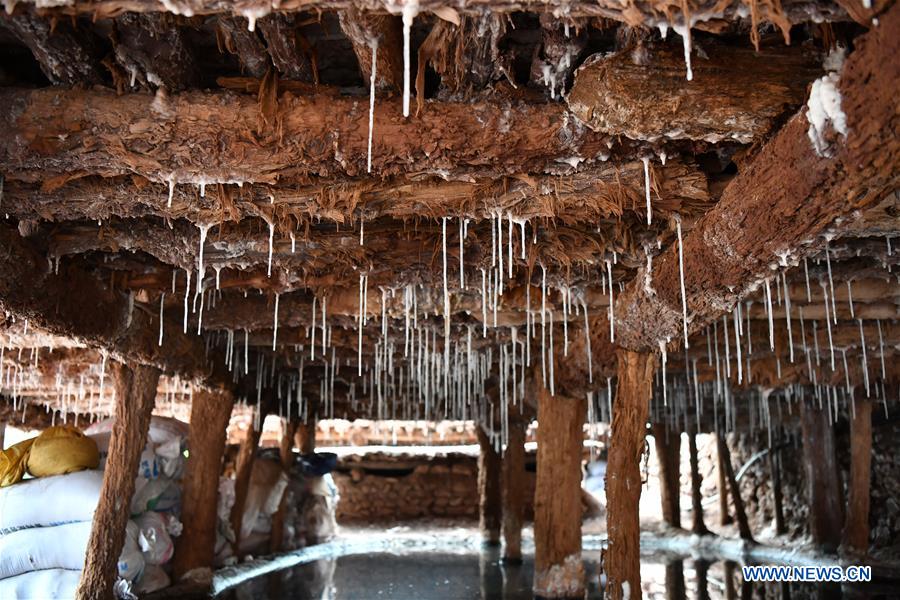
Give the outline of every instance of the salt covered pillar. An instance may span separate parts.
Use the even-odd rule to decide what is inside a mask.
[[[499,545],[500,539],[502,516],[501,459],[491,440],[485,433],[481,427],[477,425],[476,430],[480,450],[478,462],[478,481],[480,528],[483,542],[489,545]]]
[[[608,578],[607,596],[615,600],[640,596],[639,528],[639,504],[642,484],[640,469],[656,360],[654,354],[636,352],[620,348],[617,352],[618,366],[618,385],[613,410],[606,481],[609,548],[607,552],[606,567]]]
[[[76,593],[78,600],[98,599],[103,600],[113,597],[113,587],[118,575],[117,565],[124,541],[141,453],[145,445],[151,415],[155,402],[159,373],[157,369],[144,366],[129,367],[116,364],[115,371],[116,399],[115,420],[112,430],[99,501],[94,516],[85,556],[85,566]]]
[[[581,554],[581,497],[583,430],[586,414],[586,400],[584,396],[573,398],[551,395],[547,389],[538,384],[537,471],[534,527],[535,549],[535,570],[533,590],[535,595],[544,598],[567,598],[584,597],[584,571]]]

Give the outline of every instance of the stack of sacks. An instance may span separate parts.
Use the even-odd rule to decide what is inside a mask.
[[[300,461],[291,468],[287,496],[285,516],[284,550],[291,550],[321,543],[330,539],[337,533],[336,510],[339,498],[337,488],[330,473],[323,474],[311,473]]]
[[[131,518],[136,530],[135,541],[144,562],[141,573],[134,580],[134,592],[147,593],[166,587],[170,584],[168,564],[171,560],[174,550],[173,537],[180,535],[182,526],[177,518],[180,514],[181,488],[181,478],[184,468],[184,456],[189,428],[187,424],[172,418],[153,416],[149,427],[146,445],[142,453],[131,504]],[[85,431],[98,445],[101,463],[105,465],[114,418],[93,425]]]

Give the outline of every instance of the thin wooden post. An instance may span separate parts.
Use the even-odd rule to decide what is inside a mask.
[[[686,597],[686,591],[684,573],[684,562],[681,560],[676,560],[666,564],[665,571],[665,587],[667,600],[684,600]]]
[[[717,484],[718,498],[720,525],[724,526],[728,525],[733,521],[729,511],[728,492],[728,488],[723,461],[721,454],[717,452]],[[722,433],[713,434],[718,438]]]
[[[192,397],[190,422],[189,453],[183,479],[182,512],[183,532],[176,540],[173,568],[176,580],[197,569],[210,569],[213,563],[217,526],[217,503],[219,478],[221,474],[227,428],[234,402],[232,392],[220,391],[196,390]]]
[[[95,512],[85,557],[85,565],[75,596],[80,600],[106,600],[113,597],[113,586],[117,577],[117,565],[124,541],[141,453],[144,449],[152,411],[155,404],[159,370],[144,366],[129,367],[119,364],[115,367],[116,415],[111,434],[108,458],[105,465],[100,498]]]
[[[681,527],[680,508],[680,432],[669,430],[666,424],[652,424],[652,432],[654,439],[659,468],[659,482],[663,519],[666,524],[672,527]]]
[[[235,469],[235,501],[231,512],[230,519],[235,537],[233,548],[234,556],[240,556],[239,548],[242,538],[243,518],[253,465],[260,435],[251,420],[250,426],[240,444]],[[260,416],[260,426],[263,420]]]
[[[786,533],[783,505],[783,493],[781,479],[781,468],[779,452],[779,445],[777,441],[775,447],[770,448],[768,458],[772,483],[772,487],[774,511],[774,517],[775,533],[779,535]]]
[[[521,562],[521,533],[524,514],[525,472],[525,423],[521,420],[512,420],[509,425],[508,443],[502,459],[502,531],[504,544],[502,557],[504,562],[513,564]]]
[[[300,423],[295,434],[296,438],[295,442],[301,455],[314,454],[316,446],[317,416],[316,412],[318,406],[317,402],[312,401],[309,408],[310,412],[306,421]]]
[[[841,541],[841,532],[844,521],[842,486],[840,480],[836,458],[833,428],[826,411],[806,403],[801,403],[801,428],[802,432],[809,504],[810,531],[814,542],[827,550],[836,551]]]
[[[584,593],[584,571],[581,555],[581,466],[583,443],[583,426],[586,414],[586,397],[572,398],[552,395],[538,383],[537,473],[535,495],[534,537],[535,541],[535,569],[533,590],[535,595],[544,598],[562,598],[581,597]]]
[[[656,361],[655,354],[640,353],[620,348],[617,352],[618,368],[618,384],[614,406],[606,480],[609,547],[607,554],[608,596],[614,600],[640,595],[639,526],[639,504],[642,485],[640,463],[645,445],[646,426]]]
[[[872,401],[866,397],[855,400],[855,415],[852,419],[850,441],[851,449],[849,495],[843,537],[844,548],[848,551],[865,555],[869,546],[869,522],[872,440]]]
[[[692,532],[699,535],[704,535],[709,533],[704,521],[701,486],[702,486],[702,477],[699,471],[698,450],[696,440],[696,432],[690,427],[687,433],[689,445],[689,460],[691,480]]]
[[[717,446],[717,450],[722,459],[727,480],[728,481],[737,519],[741,538],[746,540],[753,541],[753,537],[751,532],[739,486],[736,480],[731,460],[730,452],[724,435],[716,435]]]
[[[476,427],[477,437],[480,448],[478,463],[478,478],[480,529],[483,542],[488,545],[499,545],[502,521],[501,459],[490,440],[481,427]]]

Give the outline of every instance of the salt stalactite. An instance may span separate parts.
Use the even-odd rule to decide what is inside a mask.
[[[481,289],[482,307],[482,323],[483,337],[486,337],[487,329],[487,300],[486,277],[486,272],[484,268],[480,268],[481,273],[482,285]]]
[[[805,281],[807,296],[807,302],[812,303],[810,282],[808,268],[808,261],[804,256],[804,267]]]
[[[503,294],[503,275],[504,271],[503,258],[504,253],[503,250],[503,240],[502,233],[503,225],[501,211],[497,211],[496,216],[497,229],[498,259],[498,269],[496,279],[498,287],[498,294],[502,296]]]
[[[197,293],[201,293],[202,289],[202,283],[205,277],[204,250],[206,240],[211,224],[203,224],[198,225],[199,231],[198,271],[198,280]]]
[[[165,292],[162,292],[160,300],[159,319],[159,331],[158,346],[162,346],[164,330],[164,308]]]
[[[737,374],[738,382],[740,385],[743,381],[743,369],[740,338],[741,327],[740,304],[735,307],[733,314],[736,354]]]
[[[272,264],[275,226],[274,221],[268,222],[269,233],[268,244],[267,276],[271,278]]]
[[[613,283],[611,264],[607,259],[606,263],[609,286],[609,314],[611,343],[615,343],[615,329],[614,306]]]
[[[370,91],[369,106],[368,129],[367,156],[367,173],[371,173],[372,163],[372,147],[374,119],[376,76],[376,59],[378,47],[378,39],[372,39],[369,43],[372,53],[370,80]]]
[[[327,316],[327,296],[323,294],[323,298],[321,304],[321,344],[322,356],[325,357],[327,344],[327,324],[326,320]]]
[[[555,396],[555,387],[554,364],[554,355],[553,332],[553,313],[552,309],[549,313],[549,385],[551,396]]]
[[[879,351],[882,381],[887,380],[886,374],[886,370],[884,356],[884,343],[882,330],[881,323],[880,319],[877,319],[876,322],[879,340]]]
[[[274,311],[273,337],[272,342],[272,350],[275,352],[276,348],[278,327],[279,319],[278,320],[279,312],[279,304],[280,294],[276,292],[275,294]]]
[[[584,315],[585,329],[586,353],[588,369],[589,383],[593,383],[592,370],[592,362],[591,341],[589,320],[587,302],[583,299],[582,302]]]
[[[645,196],[646,200],[647,223],[648,227],[652,222],[651,193],[650,188],[649,157],[642,157],[642,161],[644,170]]]
[[[542,263],[541,267],[542,271],[541,296],[541,356],[542,382],[545,388],[547,384],[546,371],[546,268]]]
[[[770,282],[768,278],[765,281],[766,314],[767,314],[770,345],[770,350],[774,351],[774,324]]]
[[[171,208],[173,200],[175,183],[174,175],[169,177],[167,181],[168,185],[168,191],[167,208]]]
[[[317,297],[314,295],[311,312],[310,327],[310,334],[311,338],[310,345],[310,360],[315,360],[316,334],[317,306]]]
[[[359,286],[359,312],[357,325],[358,333],[358,376],[362,377],[362,341],[364,322],[364,313],[365,309],[364,304],[364,275],[360,273]]]
[[[861,364],[863,373],[864,383],[867,398],[871,396],[870,389],[870,384],[867,361],[867,351],[862,319],[857,319],[859,328],[860,338],[860,343],[862,351]]]
[[[837,319],[834,287],[830,257],[829,245],[827,242],[825,248],[825,253],[831,299],[832,318],[835,325],[837,325]]]
[[[787,329],[788,333],[789,359],[792,364],[794,361],[794,352],[792,328],[790,290],[786,279],[786,275],[784,271],[782,271],[782,282],[784,291],[784,295]],[[749,327],[748,329],[748,336],[749,334]]]
[[[851,318],[855,318],[855,314],[853,301],[851,280],[847,280],[846,284],[847,288],[848,295],[848,299],[850,314]]]
[[[183,329],[183,333],[187,334],[188,321],[189,311],[189,294],[190,290],[191,276],[192,272],[190,270],[186,270],[186,286],[184,298],[184,306]]]
[[[661,372],[663,395],[663,405],[668,407],[667,396],[667,375],[666,371],[667,365],[667,353],[666,340],[658,340],[661,357]]]
[[[507,213],[508,221],[508,278],[512,279],[513,275],[513,218],[511,213]]]
[[[464,240],[466,236],[465,233],[465,220],[461,215],[459,218],[459,269],[460,289],[465,291],[464,266]]]
[[[247,329],[244,329],[244,373],[246,376],[249,372],[249,333]]]
[[[559,288],[562,296],[562,316],[564,335],[564,357],[568,357],[568,323],[567,302],[567,288]]]
[[[682,234],[681,219],[679,215],[675,217],[677,237],[679,265],[680,287],[682,306],[684,344],[685,349],[689,349],[687,315],[687,308],[685,282],[684,267]]]
[[[408,118],[410,110],[410,70],[411,66],[410,59],[410,35],[413,22],[419,11],[419,7],[418,0],[406,0],[402,8],[403,40],[404,62],[403,89],[403,116]]]
[[[833,344],[831,323],[831,319],[829,315],[828,298],[828,287],[824,282],[820,282],[823,291],[826,321],[828,338],[829,342],[831,367],[832,373],[835,369],[834,348]],[[817,354],[818,356],[818,349]]]
[[[442,262],[443,274],[443,296],[444,338],[444,390],[446,395],[447,389],[447,375],[449,371],[450,335],[451,320],[450,309],[450,300],[448,282],[447,241],[447,223],[448,217],[442,217],[442,244],[443,258]]]

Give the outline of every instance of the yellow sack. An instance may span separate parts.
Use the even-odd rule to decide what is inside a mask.
[[[20,481],[24,474],[30,449],[36,438],[32,438],[18,443],[4,450],[0,451],[0,487],[7,487]]]
[[[96,469],[99,465],[99,452],[95,441],[74,427],[68,426],[59,426],[46,429],[34,440],[27,462],[27,469],[30,474],[36,477],[59,475],[87,469]]]

